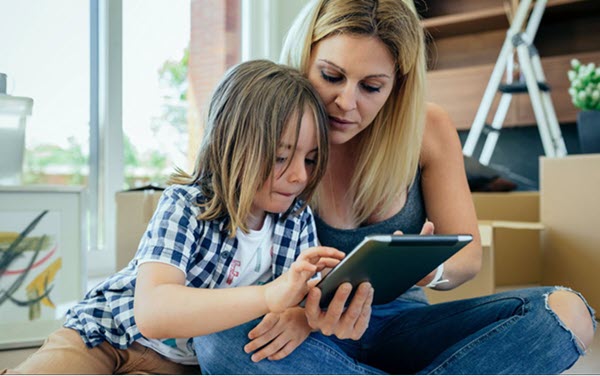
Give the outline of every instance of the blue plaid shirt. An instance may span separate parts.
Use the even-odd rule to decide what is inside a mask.
[[[142,261],[157,261],[170,264],[184,272],[186,276],[186,286],[201,288],[222,288],[227,278],[227,271],[237,249],[237,238],[229,239],[225,225],[227,220],[201,221],[196,218],[202,209],[196,204],[202,202],[203,196],[197,186],[171,185],[163,192],[155,212],[140,242],[137,253],[129,265],[100,284],[87,293],[83,300],[68,311],[64,326],[77,330],[88,347],[94,347],[107,340],[114,348],[125,349],[138,339],[143,338],[137,327],[133,313],[134,295],[138,265]],[[273,238],[273,256],[272,271],[275,279],[287,270],[302,250],[317,245],[316,230],[311,209],[307,208],[301,212],[284,217],[274,214],[275,224]],[[185,339],[189,351],[193,352],[192,339]],[[293,208],[294,212],[302,206],[298,201]]]

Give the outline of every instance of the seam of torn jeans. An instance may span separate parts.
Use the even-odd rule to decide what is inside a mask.
[[[583,296],[579,292],[575,291],[568,287],[556,285],[552,291],[548,292],[543,295],[545,304],[545,307],[556,320],[559,324],[559,326],[571,334],[572,339],[575,344],[578,351],[581,355],[587,355],[592,349],[587,348],[583,342],[570,328],[566,326],[560,318],[549,305],[548,300],[550,295],[555,292],[560,291],[567,291],[573,293],[579,297],[583,301],[587,308],[592,318],[594,332],[596,329],[595,312],[593,308],[589,305]]]

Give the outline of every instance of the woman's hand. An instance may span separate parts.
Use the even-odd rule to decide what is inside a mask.
[[[306,300],[305,309],[305,313],[310,327],[316,330],[320,330],[325,336],[334,335],[341,339],[348,339],[358,340],[364,333],[367,329],[371,313],[371,306],[373,298],[373,289],[368,281],[360,284],[347,309],[343,308],[352,290],[351,283],[344,283],[338,288],[326,311],[322,311],[319,305],[321,297],[321,290],[315,287],[311,289]]]
[[[347,309],[343,308],[352,290],[352,286],[348,283],[341,284],[326,311],[322,311],[319,306],[321,295],[321,291],[315,287],[310,290],[306,300],[305,309],[305,313],[308,320],[308,324],[314,329],[319,330],[325,335],[334,335],[341,339],[350,339],[357,340],[363,335],[367,328],[369,323],[371,311],[371,307],[374,291],[370,284],[366,282],[359,286]],[[432,222],[426,221],[421,231],[420,235],[430,235],[434,233],[434,226]],[[435,270],[418,283],[425,285],[431,281],[435,275]],[[402,231],[396,231],[394,235],[402,235]]]
[[[258,362],[266,358],[270,360],[279,360],[284,358],[293,352],[309,335],[312,329],[308,324],[303,308],[297,307],[292,307],[281,313],[268,313],[259,324],[249,332],[248,336],[251,341],[243,348],[246,353],[251,353],[256,351],[251,358],[253,362]]]
[[[333,268],[346,255],[342,252],[330,247],[313,247],[303,251],[291,265],[289,270],[284,273],[273,281],[265,285],[264,294],[264,298],[269,312],[278,313],[285,311],[289,307],[297,305],[305,296],[308,290],[316,284],[318,280],[308,281],[316,273],[326,268]]]

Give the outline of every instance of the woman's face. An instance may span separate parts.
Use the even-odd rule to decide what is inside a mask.
[[[395,67],[394,60],[384,43],[375,37],[341,34],[328,37],[317,43],[312,50],[308,74],[308,78],[320,95],[326,106],[330,122],[330,130],[329,135],[331,144],[343,144],[369,126],[388,98],[394,85],[395,79]]]

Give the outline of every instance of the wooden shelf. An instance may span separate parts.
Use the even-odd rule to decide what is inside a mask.
[[[485,8],[461,11],[453,13],[443,14],[436,14],[430,17],[425,16],[422,21],[422,25],[434,39],[492,30],[504,29],[508,29],[509,23],[507,14],[502,2],[498,1],[497,5],[493,5]],[[600,1],[596,0],[548,0],[544,14],[544,18],[560,18],[566,10],[570,16],[585,15],[588,11],[600,9]]]
[[[445,107],[459,130],[466,130],[470,128],[505,39],[509,24],[508,10],[505,5],[505,0],[415,0],[423,25],[429,33],[428,52],[427,99]],[[583,62],[600,62],[600,44],[597,37],[600,33],[600,0],[548,0],[542,19],[533,42],[542,60],[543,70],[551,89],[551,96],[559,123],[568,124],[576,122],[577,110],[572,104],[568,91],[569,83],[567,75],[572,58],[578,58]],[[503,127],[536,125],[536,122],[528,94],[513,96]],[[490,123],[500,98],[498,93],[486,121]]]
[[[509,26],[505,11],[503,7],[494,7],[492,8],[455,14],[451,14],[424,19],[421,23],[434,38],[445,37],[470,33],[475,33],[490,29],[507,28]]]
[[[439,104],[447,110],[459,130],[469,129],[479,106],[491,74],[494,64],[486,64],[474,66],[430,71],[427,76],[427,85],[428,101]],[[547,81],[551,88],[551,97],[560,123],[575,123],[578,110],[572,105],[568,90],[570,85],[567,75],[572,57],[577,58],[583,62],[600,61],[600,51],[556,56],[541,59]],[[514,95],[503,127],[534,125],[536,123],[528,94]],[[497,106],[499,96],[498,94],[487,118],[489,124]]]

